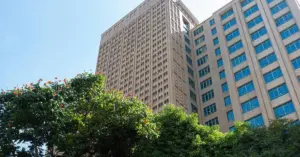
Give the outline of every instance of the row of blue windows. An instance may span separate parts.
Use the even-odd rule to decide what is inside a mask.
[[[200,27],[194,31],[194,36],[195,36],[203,32],[204,30],[203,26]]]
[[[192,91],[190,89],[190,98],[196,102],[197,101],[196,94]]]
[[[253,6],[247,10],[243,12],[245,13],[244,14],[245,18],[246,18],[259,10],[259,9],[257,5],[255,5]]]
[[[218,37],[214,39],[213,40],[214,45],[215,45],[219,44],[219,40]]]
[[[275,0],[266,0],[268,4],[269,3],[270,3],[274,1]]]
[[[233,31],[227,35],[226,36],[226,40],[229,41],[230,41],[236,37],[240,35],[240,33],[238,29],[237,29]]]
[[[300,57],[297,58],[293,60],[292,59],[292,64],[295,70],[300,68]]]
[[[228,83],[223,83],[222,86],[222,91],[223,93],[228,92],[229,88],[228,87]]]
[[[297,25],[296,24],[292,26],[281,32],[280,33],[281,36],[283,40],[289,37],[298,32],[299,32],[299,29]]]
[[[210,78],[208,79],[207,79],[201,82],[200,85],[201,90],[206,88],[210,86],[211,84],[212,86],[212,79]]]
[[[195,40],[195,45],[199,45],[200,43],[204,42],[205,38],[204,34],[203,36],[202,36]]]
[[[218,117],[217,117],[215,118],[214,118],[206,122],[205,121],[205,125],[210,126],[218,125],[219,124]]]
[[[268,91],[268,93],[271,101],[272,100],[276,99],[288,93],[289,92],[287,87],[286,84],[281,84],[283,85],[280,85]]]
[[[224,105],[226,106],[230,106],[232,104],[230,96],[228,96],[224,98]]]
[[[233,9],[228,10],[226,13],[225,12],[222,16],[221,14],[221,20],[225,20],[226,18],[230,16],[234,13]]]
[[[203,53],[207,51],[207,49],[206,45],[205,45],[201,47],[196,50],[196,52],[197,56],[198,56]]]
[[[214,25],[215,23],[214,19],[210,20],[210,26]]]
[[[243,47],[243,45],[242,41],[239,41],[229,47],[228,49],[230,54],[235,52]]]
[[[214,98],[214,91],[212,90],[202,95],[202,102],[204,103]]]
[[[271,41],[268,39],[258,45],[256,47],[255,45],[255,50],[257,54],[261,53],[262,52],[271,47],[272,47]]]
[[[246,55],[245,53],[242,54],[236,57],[231,60],[232,66],[235,67],[239,65],[247,60]]]
[[[222,66],[223,66],[223,61],[224,60],[221,59],[217,60],[217,64],[218,68]]]
[[[244,68],[234,74],[235,80],[236,81],[238,81],[244,78],[245,78],[251,74],[249,67],[245,67],[247,68]]]
[[[212,35],[215,35],[217,33],[217,29],[215,28],[214,27],[211,31]]]
[[[263,76],[266,83],[267,84],[277,79],[278,78],[282,77],[283,75],[281,70],[278,66],[278,68],[274,69],[269,72],[265,74],[263,75],[265,76]]]
[[[215,50],[215,55],[217,56],[221,55],[221,50],[222,49],[218,48],[216,49]]]
[[[241,2],[241,6],[243,7],[252,2],[254,0],[245,0]]]
[[[265,36],[263,35],[267,34],[267,31],[265,27],[262,27],[262,28],[258,30],[251,34],[251,37],[253,41],[261,37],[261,36]]]
[[[200,66],[204,64],[208,61],[208,55],[205,55],[205,56],[197,60],[198,66]]]
[[[210,67],[208,66],[200,70],[199,71],[199,76],[200,78],[205,76],[206,75],[210,73]]]
[[[188,56],[186,54],[186,59],[188,63],[192,66],[193,66],[192,63],[192,59]]]
[[[251,81],[247,83],[238,88],[238,94],[239,96],[243,96],[255,90],[255,89],[254,85],[252,81]]]
[[[275,20],[276,25],[277,27],[280,26],[289,21],[292,19],[293,19],[293,14],[292,16],[291,12],[289,12],[280,17]]]
[[[247,25],[249,29],[255,26],[263,21],[263,20],[260,14],[259,16],[258,16],[252,20],[247,23]]]
[[[298,50],[299,48],[300,50],[300,39],[297,39],[297,40],[291,43],[286,46],[286,51],[287,49],[288,54],[290,54]]]
[[[292,101],[290,101],[288,102],[283,104],[275,108],[274,107],[274,112],[275,116],[277,119],[285,116],[295,112],[295,110],[294,105]]]
[[[195,83],[190,77],[189,79],[189,84],[194,90],[195,88]]]
[[[259,115],[254,117],[246,121],[247,122],[253,127],[255,128],[259,127],[264,126],[264,120],[261,114]]]
[[[217,110],[215,102],[214,104],[212,104],[204,108],[204,115],[207,116],[211,114],[216,112]]]
[[[194,76],[194,71],[188,66],[187,65],[188,69],[188,73],[192,76]]]
[[[191,50],[186,44],[185,47],[186,52],[190,54],[191,52]]]
[[[234,114],[232,110],[228,112],[227,111],[227,116],[228,122],[230,122],[234,121],[235,117],[234,119]]]
[[[277,4],[273,7],[272,6],[271,11],[272,15],[273,15],[277,13],[283,9],[287,7],[287,5],[285,1],[283,1]]]
[[[255,98],[248,100],[242,103],[241,102],[242,112],[245,113],[246,113],[254,109],[259,107],[259,102],[256,96]]]
[[[219,76],[221,80],[225,78],[226,76],[225,70],[224,70],[220,72],[219,71]]]
[[[274,52],[266,56],[259,60],[260,67],[263,68],[275,62],[276,60],[277,62],[277,58]]]
[[[236,25],[236,19],[235,18],[231,20],[225,24],[223,26],[224,31],[225,31],[231,27],[235,25]]]
[[[188,37],[184,36],[185,41],[189,46],[190,44],[190,39]]]

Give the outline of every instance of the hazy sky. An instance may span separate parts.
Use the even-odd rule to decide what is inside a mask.
[[[103,32],[142,2],[144,0],[0,0],[0,17],[1,21],[0,28],[0,89],[9,89],[15,86],[35,81],[42,77],[44,80],[53,79],[54,77],[65,78],[69,78],[88,69],[95,70],[101,32]],[[231,0],[182,0],[201,22],[209,17],[212,13],[230,1]]]

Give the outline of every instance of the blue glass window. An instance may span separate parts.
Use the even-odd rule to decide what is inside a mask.
[[[229,47],[228,49],[230,54],[235,52],[243,47],[243,45],[242,41],[239,41]]]
[[[274,1],[275,0],[266,0],[268,4],[269,3],[270,3]]]
[[[286,46],[286,51],[287,49],[288,54],[290,54],[298,50],[299,48],[300,50],[300,39],[297,40],[291,43]]]
[[[252,81],[245,84],[238,88],[238,92],[239,96],[243,96],[255,90],[255,88],[253,82]]]
[[[215,118],[210,120],[206,122],[205,121],[205,125],[210,126],[218,125],[219,124],[218,117]]]
[[[247,23],[249,24],[247,24],[249,29],[262,22],[263,20],[260,14],[259,16],[258,16],[252,20]]]
[[[300,57],[297,58],[293,60],[292,59],[292,64],[294,68],[295,69],[296,69],[300,68]]]
[[[231,132],[234,132],[235,130],[235,126],[233,126],[229,128],[230,133]]]
[[[271,100],[277,99],[277,98],[282,96],[288,93],[289,92],[287,87],[286,84],[281,84],[283,85],[280,85],[268,91],[270,99]]]
[[[221,55],[221,51],[220,48],[216,48],[218,49],[215,49],[215,55],[217,56]]]
[[[280,33],[283,40],[289,37],[298,32],[299,32],[299,29],[296,24],[288,28]]]
[[[211,114],[216,112],[217,111],[215,102],[214,104],[209,105],[209,106],[204,108],[204,115],[207,116]]]
[[[211,31],[212,35],[215,35],[217,33],[217,29],[215,28],[214,27]]]
[[[200,27],[194,31],[194,36],[195,36],[203,32],[204,28],[203,30],[203,26]]]
[[[247,68],[242,69],[234,74],[235,78],[235,81],[238,81],[244,78],[245,78],[251,74],[249,67],[245,67]]]
[[[210,78],[208,79],[207,79],[200,83],[200,86],[201,90],[206,88],[210,86],[211,84],[212,86],[212,79]]]
[[[205,36],[204,35],[195,40],[195,45],[199,45],[201,43],[205,40]]]
[[[231,60],[232,66],[234,67],[246,61],[247,59],[245,53],[242,54],[236,57]]]
[[[226,36],[226,40],[229,41],[230,41],[236,37],[238,37],[240,34],[239,30],[237,29],[233,31],[227,35]]]
[[[195,105],[191,103],[191,109],[193,113],[198,113],[198,109]]]
[[[291,125],[300,125],[300,121],[298,120],[296,120],[292,122]]]
[[[257,98],[258,97],[256,97],[252,99],[244,102],[242,104],[241,102],[242,112],[245,113],[246,113],[254,109],[259,107],[259,102]]]
[[[194,76],[194,72],[188,65],[188,73],[192,76]]]
[[[279,3],[278,4],[271,8],[271,12],[273,15],[277,13],[283,9],[287,7],[287,5],[285,1]]]
[[[217,63],[218,67],[224,66],[223,65],[223,61],[224,60],[221,59],[217,60]]]
[[[230,16],[234,13],[233,9],[228,10],[226,13],[225,12],[222,16],[221,14],[221,20],[223,20]]]
[[[269,83],[277,79],[278,78],[282,77],[282,75],[283,75],[281,70],[278,66],[278,68],[274,69],[269,72],[265,74],[263,75],[265,76],[263,76],[266,83]]]
[[[261,114],[259,115],[254,117],[246,121],[246,122],[250,123],[251,126],[255,128],[259,127],[264,126],[264,120]]]
[[[208,55],[205,55],[205,56],[197,60],[198,66],[200,66],[204,64],[208,61]]]
[[[219,42],[218,38],[215,38],[213,41],[214,45],[220,44],[219,43]]]
[[[190,54],[191,52],[191,50],[186,44],[185,47],[186,52]]]
[[[245,11],[244,12],[244,16],[247,17],[254,13],[258,11],[259,9],[257,5],[254,5],[254,6]]]
[[[210,20],[210,26],[214,25],[215,23],[214,19]]]
[[[228,85],[229,84],[225,83],[223,84],[222,85],[222,89],[223,93],[228,92],[229,88],[228,90]]]
[[[195,83],[190,77],[189,79],[189,84],[194,90],[195,88]]]
[[[227,111],[227,116],[228,122],[230,122],[234,121],[235,117],[234,119],[234,114],[232,110],[228,112]]]
[[[226,74],[224,70],[219,73],[220,79],[224,79],[226,76]]]
[[[214,91],[212,90],[202,95],[202,102],[204,103],[214,98]]]
[[[192,91],[190,89],[190,98],[196,102],[196,94]]]
[[[235,25],[236,25],[236,19],[235,18],[231,20],[225,24],[223,26],[224,31],[225,31],[231,27]]]
[[[269,65],[270,64],[275,63],[273,62],[277,61],[277,58],[274,52],[266,56],[259,60],[260,67],[263,68]]]
[[[200,78],[208,74],[209,72],[210,74],[210,67],[208,66],[204,68],[199,71],[199,76]]]
[[[230,96],[228,96],[224,98],[224,105],[227,106],[231,105],[232,104]]]
[[[207,49],[206,45],[205,45],[201,47],[196,50],[196,52],[197,56],[198,56],[203,53],[207,51]]]
[[[261,37],[262,36],[263,36],[268,33],[267,32],[267,31],[265,27],[262,27],[262,28],[251,34],[251,37],[253,41]]]
[[[275,22],[277,27],[280,26],[285,23],[292,19],[293,19],[293,14],[292,16],[291,12],[287,12],[289,13],[285,14],[282,16],[276,19]]]
[[[271,47],[272,47],[271,41],[268,39],[266,40],[255,47],[256,53],[258,54]]]
[[[188,56],[186,54],[186,59],[188,63],[192,66],[193,66],[192,63],[192,59]]]
[[[190,39],[188,37],[184,36],[185,41],[189,46],[190,44]]]
[[[252,2],[254,0],[245,0],[241,2],[241,6],[243,7]]]
[[[283,104],[275,108],[274,109],[275,116],[277,119],[285,116],[295,112],[295,110],[294,105],[292,101],[290,101],[288,102]]]

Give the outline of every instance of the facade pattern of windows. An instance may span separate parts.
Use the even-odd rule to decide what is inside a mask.
[[[231,27],[235,25],[237,24],[235,23],[237,23],[235,18],[231,20],[225,24],[223,26],[224,31],[225,31]]]
[[[252,20],[247,23],[248,28],[250,29],[263,21],[262,17],[261,16],[260,14],[259,16],[258,16]]]
[[[277,58],[274,52],[266,56],[259,60],[259,64],[261,68],[263,68],[275,62],[276,60],[277,62]]]
[[[245,53],[242,54],[232,59],[231,62],[232,66],[235,67],[239,65],[247,60],[246,55]]]
[[[197,98],[196,100],[196,94],[192,91],[190,89],[190,98],[196,102]]]
[[[275,0],[266,0],[268,4],[269,3],[270,3],[274,1]]]
[[[225,19],[233,14],[234,14],[234,13],[233,9],[228,10],[227,12],[222,15],[221,16],[221,20],[225,20]]]
[[[255,128],[264,126],[264,120],[261,114],[259,115],[258,115],[246,121],[247,122],[253,127]]]
[[[230,54],[231,54],[235,52],[243,47],[243,45],[242,41],[239,41],[234,44],[230,46],[229,47],[228,49]]]
[[[191,79],[189,77],[189,84],[194,90],[195,88],[195,82]]]
[[[244,102],[242,104],[241,102],[242,112],[245,113],[246,113],[254,109],[259,107],[259,102],[257,98],[258,97],[256,97],[252,99]]]
[[[217,29],[215,28],[214,27],[211,31],[212,35],[215,35],[217,33]]]
[[[216,37],[213,41],[214,45],[220,44],[219,43],[219,39],[217,38]]]
[[[215,50],[215,55],[217,56],[221,55],[221,50],[222,49],[218,48],[216,49]]]
[[[195,105],[191,103],[191,109],[193,113],[198,113],[198,109]]]
[[[277,79],[278,78],[282,77],[282,75],[283,75],[281,70],[278,66],[278,68],[274,69],[269,72],[265,74],[263,75],[265,76],[263,76],[266,83],[267,84]]]
[[[188,63],[192,66],[193,66],[192,63],[192,59],[188,56],[186,54],[186,59]]]
[[[196,50],[196,52],[197,56],[198,56],[203,53],[207,51],[207,49],[206,45],[205,45],[201,47]]]
[[[292,64],[294,69],[299,69],[300,67],[300,57],[297,58],[293,60],[292,59]]]
[[[214,98],[214,91],[212,90],[202,95],[202,102],[204,103]]]
[[[255,5],[253,6],[247,10],[245,11],[244,12],[244,16],[247,17],[258,11],[259,9],[257,5]]]
[[[241,2],[241,6],[243,7],[252,2],[254,0],[245,0]]]
[[[291,20],[292,18],[293,20],[293,16],[291,12],[289,12],[280,17],[275,20],[276,26],[278,27]]]
[[[196,36],[204,31],[203,26],[200,27],[194,31],[194,36]]]
[[[240,97],[245,95],[255,90],[255,89],[254,85],[252,81],[249,82],[245,84],[240,87],[238,87],[238,94]]]
[[[188,37],[184,36],[185,41],[189,46],[190,44],[190,39]]]
[[[215,23],[214,19],[210,20],[210,26],[214,25]]]
[[[235,117],[234,119],[234,114],[232,110],[228,112],[227,111],[227,116],[228,122],[230,122],[234,121]]]
[[[270,100],[274,100],[288,93],[289,92],[287,87],[286,84],[281,84],[283,85],[280,85],[268,91],[268,92],[270,99]]]
[[[215,103],[210,105],[206,107],[205,107],[203,111],[204,111],[204,116],[207,116],[211,114],[216,112],[217,111],[216,104]]]
[[[273,7],[271,8],[271,12],[273,15],[277,13],[283,9],[287,7],[287,5],[285,1],[283,1],[277,4]]]
[[[197,60],[198,66],[200,66],[204,64],[208,61],[208,55],[205,55],[205,56]]]
[[[195,40],[195,44],[198,45],[204,41],[205,40],[205,36],[204,35]]]
[[[245,78],[251,74],[249,67],[245,67],[247,68],[242,69],[234,74],[235,80],[236,81],[238,81],[244,78]]]
[[[200,78],[205,76],[206,75],[210,73],[210,67],[208,66],[204,68],[199,71],[199,76]]]
[[[222,86],[222,92],[224,93],[228,92],[229,88],[228,89],[228,84],[227,83],[223,83]]]
[[[185,48],[186,52],[190,54],[191,52],[191,50],[189,46],[185,45]]]
[[[287,49],[288,54],[290,54],[298,50],[299,48],[300,50],[300,39],[297,39],[297,40],[291,43],[286,46],[286,51]]]
[[[218,68],[222,66],[223,66],[223,61],[224,60],[221,59],[217,60],[217,62]]]
[[[262,28],[251,34],[251,38],[253,41],[265,35],[266,33],[267,35],[267,31],[265,27],[262,27]]]
[[[200,85],[201,90],[202,90],[210,86],[211,84],[212,86],[212,79],[210,78],[208,79],[207,79],[201,82]]]
[[[237,29],[233,31],[227,35],[226,36],[226,40],[229,41],[230,41],[235,38],[239,36],[240,34],[239,30]]]
[[[230,106],[232,104],[230,96],[228,96],[224,98],[224,105],[226,106]]]
[[[262,52],[271,47],[272,47],[271,41],[268,39],[267,40],[261,43],[255,47],[255,50],[257,54],[261,53]]]
[[[223,71],[219,72],[219,75],[221,80],[225,78],[226,76],[225,70],[221,70]]]
[[[299,30],[299,29],[297,25],[296,24],[288,28],[280,33],[281,37],[283,40],[286,39],[291,36],[300,31]]]
[[[219,124],[218,117],[215,118],[210,120],[206,122],[205,121],[205,125],[210,126],[218,125]]]
[[[276,118],[278,119],[295,112],[295,110],[294,105],[292,101],[290,101],[288,102],[283,104],[275,108],[274,109],[274,113]]]
[[[188,66],[187,65],[188,69],[188,73],[192,76],[194,76],[194,71]]]

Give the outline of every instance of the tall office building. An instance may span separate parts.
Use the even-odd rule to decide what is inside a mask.
[[[270,120],[282,118],[289,118],[298,123],[300,114],[300,39],[300,6],[297,0],[234,0],[216,12],[205,21],[199,24],[197,20],[181,1],[167,0],[147,0],[140,5],[108,30],[102,34],[97,67],[97,72],[104,72],[107,77],[107,89],[120,89],[126,94],[134,94],[148,104],[156,112],[160,111],[164,104],[172,103],[182,107],[188,112],[199,112],[200,123],[212,126],[218,124],[221,131],[225,132],[234,129],[233,121],[248,121],[254,126],[268,125]]]

